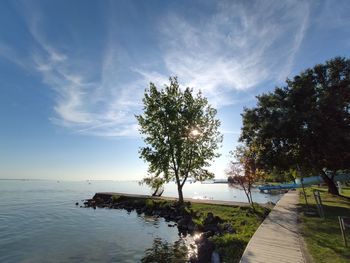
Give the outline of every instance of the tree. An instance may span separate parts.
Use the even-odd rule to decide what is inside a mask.
[[[234,186],[238,186],[242,188],[247,198],[249,204],[253,205],[253,201],[251,193],[251,187],[253,183],[250,176],[248,174],[248,176],[244,173],[244,169],[240,163],[232,162],[231,162],[229,166],[228,171],[226,172],[228,176],[228,181],[229,185]]]
[[[247,145],[254,144],[258,146],[257,158],[259,165],[271,171],[275,169],[282,171],[295,170],[302,172],[303,176],[319,174],[327,185],[330,193],[339,194],[333,180],[337,171],[349,169],[350,161],[350,60],[343,58],[335,58],[323,64],[317,65],[313,68],[305,70],[291,80],[287,80],[287,85],[282,88],[277,88],[272,92],[257,97],[258,103],[256,107],[244,110],[243,116],[243,126],[240,140]]]
[[[236,160],[236,162],[232,161],[230,164],[229,169],[225,172],[228,176],[228,181],[230,185],[237,185],[241,187],[244,191],[246,195],[248,201],[254,209],[254,205],[251,190],[253,185],[258,179],[263,177],[263,171],[257,169],[255,151],[253,147],[238,146],[232,154]]]
[[[176,77],[170,79],[170,84],[163,89],[159,89],[152,83],[150,83],[150,89],[145,91],[145,96],[143,100],[144,106],[144,114],[136,116],[139,124],[139,129],[147,146],[140,148],[140,158],[144,159],[149,165],[148,171],[152,182],[157,178],[161,178],[164,183],[175,180],[178,190],[179,203],[183,204],[183,195],[182,190],[185,183],[188,178],[201,181],[207,179],[211,179],[215,176],[205,168],[210,166],[210,161],[219,156],[216,152],[222,141],[222,136],[218,130],[220,122],[216,117],[217,111],[209,105],[207,99],[203,97],[201,93],[193,95],[193,90],[189,88],[181,90]]]
[[[163,178],[158,177],[154,176],[148,176],[150,177],[145,177],[141,182],[140,180],[139,185],[146,184],[152,189],[152,196],[158,196],[158,197],[162,195],[164,191],[164,187],[163,186],[165,182]]]

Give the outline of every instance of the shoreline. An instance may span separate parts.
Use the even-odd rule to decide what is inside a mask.
[[[149,195],[137,194],[131,194],[115,192],[96,192],[94,198],[97,197],[107,201],[108,200],[114,196],[123,196],[132,198],[151,199],[157,200],[172,201],[176,201],[179,199],[175,197],[170,197],[164,196],[158,197]],[[225,206],[231,206],[248,207],[251,205],[247,202],[229,201],[218,200],[206,199],[204,199],[184,198],[184,202],[188,202],[202,204],[220,205]],[[271,208],[271,202],[263,203],[255,203],[254,201],[254,203],[266,208]]]
[[[159,218],[164,218],[169,227],[177,227],[180,236],[185,236],[188,234],[196,236],[193,246],[197,249],[194,254],[184,261],[193,263],[206,262],[210,262],[212,258],[221,259],[214,262],[230,262],[233,260],[238,262],[248,242],[255,231],[271,210],[273,204],[266,204],[263,206],[256,204],[254,209],[247,203],[230,201],[208,200],[202,200],[185,198],[183,205],[177,202],[177,198],[171,197],[156,197],[148,195],[141,195],[110,192],[97,192],[92,199],[87,199],[81,207],[90,208],[120,209],[130,212],[135,211],[138,215],[152,216]]]

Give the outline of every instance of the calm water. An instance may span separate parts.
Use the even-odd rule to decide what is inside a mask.
[[[10,181],[0,180],[0,262],[139,262],[147,250],[161,242],[170,246],[184,240],[189,243],[190,237],[184,239],[180,238],[176,227],[168,227],[168,223],[162,219],[146,218],[133,212],[129,214],[125,211],[119,210],[78,208],[74,203],[93,196],[96,191],[112,191],[130,193],[150,194],[150,190],[146,187],[141,187],[135,182],[100,181],[84,182],[30,181]],[[185,197],[245,201],[244,193],[237,189],[230,188],[225,184],[196,184],[186,185],[184,191]],[[264,203],[268,201],[276,202],[280,197],[267,195],[254,192],[254,197],[256,202]],[[174,183],[166,186],[164,196],[176,196],[176,188]]]

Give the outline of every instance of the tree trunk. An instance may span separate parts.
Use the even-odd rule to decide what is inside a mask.
[[[178,201],[180,205],[181,203],[181,206],[184,202],[182,188],[182,186],[178,185],[178,195],[179,201]]]
[[[325,183],[327,184],[328,188],[328,193],[335,195],[340,195],[338,189],[335,184],[333,180],[330,178],[328,176],[324,171],[321,171],[321,176]]]
[[[243,189],[245,193],[248,200],[249,205],[251,202],[248,190],[243,183],[242,185],[241,183],[241,186]]]
[[[245,192],[247,193],[245,193],[249,204],[251,204],[251,202],[250,198],[249,193]]]

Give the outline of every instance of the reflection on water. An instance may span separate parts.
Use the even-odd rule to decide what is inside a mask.
[[[161,263],[165,263],[172,262],[176,263],[187,262],[191,261],[197,262],[198,252],[198,247],[196,241],[201,240],[202,233],[195,233],[191,235],[180,235],[179,239],[172,243],[169,242],[161,238],[156,238],[154,239],[152,247],[145,249],[144,256],[141,260],[141,262],[146,263],[155,263],[153,262]]]
[[[160,238],[155,238],[152,247],[145,250],[145,254],[141,261],[141,262],[146,263],[152,263],[156,262],[160,263],[177,262],[177,263],[184,262],[188,262],[189,258],[189,250],[185,240],[184,239],[180,239],[176,241],[172,244]]]

